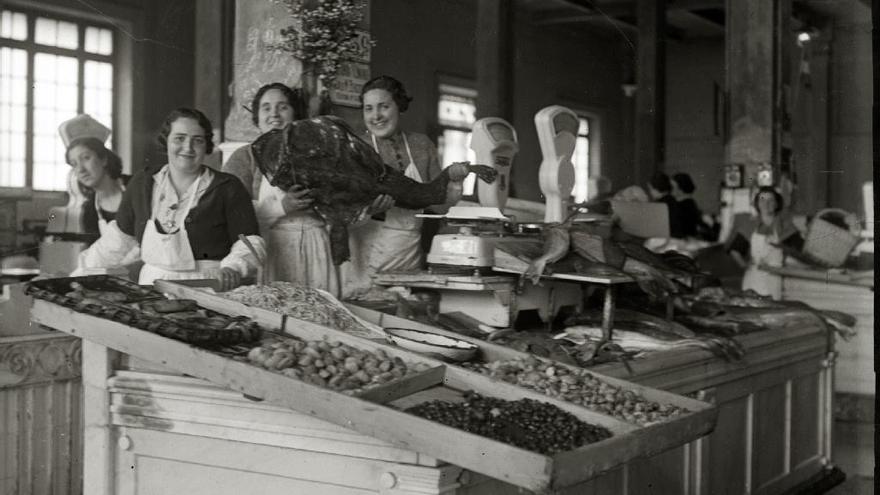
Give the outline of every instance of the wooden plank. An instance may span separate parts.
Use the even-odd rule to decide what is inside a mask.
[[[85,420],[84,429],[84,458],[88,461],[83,464],[83,493],[99,495],[111,495],[115,493],[114,469],[115,447],[112,436],[110,413],[110,397],[107,388],[107,379],[112,375],[117,352],[94,340],[84,340],[82,342],[83,415]],[[73,324],[72,311],[64,309],[41,300],[35,300],[32,320],[38,323],[47,323],[36,314],[37,308],[54,306],[53,313]],[[54,325],[46,325],[57,329]]]
[[[354,395],[358,398],[380,404],[385,404],[400,398],[442,383],[445,375],[445,366],[436,366],[424,371],[413,374],[383,385],[371,388],[361,393]]]
[[[762,266],[763,270],[783,276],[799,278],[824,282],[831,282],[849,286],[871,288],[874,286],[874,277],[873,272],[840,273],[829,270],[821,270],[791,267],[778,267]]]
[[[552,469],[550,458],[389,408],[312,385],[167,338],[132,328],[122,324],[78,313],[38,299],[34,305],[32,314],[34,321],[125,353],[152,360],[161,355],[160,362],[184,373],[205,379],[295,410],[339,424],[368,435],[383,439],[395,445],[427,454],[442,459],[448,459],[475,471],[539,492],[549,487]],[[112,492],[92,490],[87,488],[106,488],[106,484],[87,486],[86,492],[100,494]],[[109,423],[109,405],[99,414]],[[106,452],[110,452],[109,438],[105,439]]]

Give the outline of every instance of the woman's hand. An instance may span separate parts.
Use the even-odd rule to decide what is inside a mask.
[[[209,270],[206,274],[208,278],[214,278],[218,280],[220,286],[218,291],[225,292],[234,289],[241,284],[241,274],[236,270],[226,267]]]
[[[374,199],[373,203],[367,207],[367,214],[370,216],[387,211],[394,206],[395,202],[393,198],[389,195],[383,194],[378,196]]]
[[[393,198],[389,195],[382,194],[376,197],[371,204],[365,207],[360,213],[357,218],[356,223],[364,220],[369,217],[386,211],[393,207],[395,203]]]
[[[305,210],[311,207],[313,200],[310,196],[311,190],[300,185],[296,185],[283,195],[281,202],[282,207],[285,213],[292,213],[292,212]]]

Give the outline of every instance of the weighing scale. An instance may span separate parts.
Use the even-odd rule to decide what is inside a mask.
[[[574,186],[575,174],[572,158],[575,148],[577,135],[580,122],[576,114],[565,106],[553,105],[540,110],[535,116],[535,123],[543,158],[539,171],[539,187],[545,198],[545,223],[563,222],[567,215],[571,192]]]
[[[429,267],[427,271],[407,272],[379,272],[374,280],[378,285],[414,287],[436,289],[440,294],[439,313],[461,312],[488,326],[504,328],[511,326],[520,310],[535,309],[544,321],[550,321],[562,306],[580,306],[582,299],[579,285],[567,282],[548,281],[540,286],[527,285],[519,289],[518,276],[493,273],[495,245],[503,239],[507,242],[541,243],[540,235],[515,233],[510,230],[515,219],[503,215],[509,192],[509,178],[514,158],[519,149],[515,130],[509,123],[499,118],[490,117],[478,120],[473,127],[471,145],[478,163],[490,165],[498,171],[498,179],[491,184],[478,180],[477,191],[480,206],[454,206],[444,215],[416,215],[421,217],[442,218],[448,226],[457,227],[459,232],[452,234],[439,234],[434,237],[427,259]]]

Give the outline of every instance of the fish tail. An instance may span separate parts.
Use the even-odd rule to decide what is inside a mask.
[[[347,227],[344,223],[332,223],[330,227],[329,236],[331,250],[331,254],[334,265],[340,265],[350,258],[349,239]]]

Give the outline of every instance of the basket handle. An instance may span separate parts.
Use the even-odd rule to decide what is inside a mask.
[[[859,235],[861,229],[860,228],[858,220],[855,214],[840,208],[825,208],[816,213],[813,218],[822,218],[825,214],[832,213],[838,213],[844,218],[844,222],[848,225],[850,233],[855,235]]]

